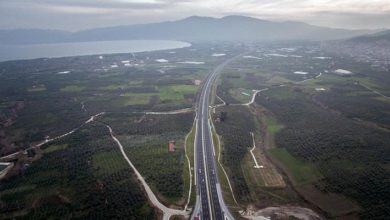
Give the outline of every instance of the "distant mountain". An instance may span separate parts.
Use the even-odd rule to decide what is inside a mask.
[[[193,16],[181,20],[175,21],[157,23],[100,28],[70,33],[71,32],[39,30],[23,30],[9,31],[4,34],[4,31],[0,31],[0,43],[30,43],[82,41],[120,40],[143,39],[173,40],[194,41],[260,41],[283,40],[323,40],[349,38],[369,33],[371,31],[363,30],[352,30],[338,29],[315,26],[299,22],[275,22],[248,17],[242,16],[228,16],[221,18],[217,18]]]
[[[390,43],[390,30],[386,30],[384,31],[379,32],[372,34],[371,34],[355,37],[349,40],[350,41],[364,43],[371,43],[383,41],[386,41]]]
[[[324,49],[332,53],[337,54],[342,56],[351,57],[360,62],[364,63],[368,63],[373,66],[379,69],[386,71],[390,71],[389,60],[390,38],[390,30],[386,30],[371,34],[368,34],[348,39],[339,40],[335,41],[329,41],[322,44],[323,48]]]

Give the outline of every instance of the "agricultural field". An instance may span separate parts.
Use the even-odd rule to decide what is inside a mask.
[[[390,214],[389,191],[387,186],[389,181],[390,93],[388,73],[324,51],[315,43],[303,43],[298,45],[265,45],[195,44],[190,48],[129,54],[100,55],[4,62],[0,63],[0,161],[14,165],[0,181],[0,219],[119,219],[131,216],[135,219],[161,219],[161,212],[152,205],[134,171],[126,161],[124,155],[132,162],[161,203],[168,207],[182,209],[195,203],[194,178],[190,184],[190,175],[194,166],[193,154],[195,103],[204,76],[224,60],[239,54],[244,54],[225,68],[217,81],[211,103],[214,144],[217,150],[218,172],[225,199],[237,218],[240,210],[290,206],[308,207],[326,218],[340,218],[382,219]],[[215,53],[227,55],[215,58]],[[123,154],[117,143],[123,144]]]
[[[217,133],[221,138],[221,161],[232,185],[233,192],[239,206],[244,207],[248,207],[253,205],[257,207],[263,207],[267,205],[284,204],[298,200],[297,194],[293,191],[291,187],[287,187],[283,177],[266,155],[263,143],[259,139],[259,123],[257,118],[247,106],[224,106],[216,109],[214,116],[214,123]],[[250,132],[255,132],[255,140],[257,147],[253,152],[256,159],[260,166],[256,167],[250,152],[253,146],[253,140]],[[235,207],[238,205],[230,201],[230,206]],[[227,188],[224,193],[231,193]],[[226,115],[222,118],[219,116]]]
[[[294,183],[295,184],[300,185],[302,184],[314,182],[322,178],[321,174],[315,169],[311,166],[310,165],[298,160],[289,153],[286,149],[282,148],[275,148],[268,151],[272,157],[273,158],[278,161],[285,166],[286,171],[291,174],[291,178]]]
[[[185,164],[187,163],[184,152],[184,140],[186,135],[191,129],[193,121],[193,113],[187,113],[172,115],[152,115],[130,114],[107,114],[101,118],[102,122],[106,123],[111,125],[119,139],[125,147],[125,150],[131,160],[143,175],[146,180],[159,195],[159,198],[167,204],[173,204],[184,207],[188,191],[185,190],[184,180],[185,182],[184,169],[189,169]],[[175,141],[175,152],[168,152],[168,147],[169,141]]]
[[[152,206],[147,197],[143,187],[134,172],[126,161],[112,135],[122,144],[125,153],[143,177],[161,203],[168,207],[183,209],[191,197],[190,206],[194,204],[194,185],[190,194],[190,172],[185,151],[185,138],[192,128],[195,114],[193,108],[199,87],[203,79],[223,58],[211,57],[215,50],[227,51],[225,45],[215,46],[211,49],[210,45],[194,45],[190,48],[129,54],[99,55],[0,62],[0,161],[14,164],[5,177],[0,180],[0,219],[122,219],[126,216],[136,219],[156,219],[161,217],[161,211]],[[169,142],[174,143],[174,151],[168,151]],[[113,129],[111,135],[107,126]],[[179,110],[173,114],[165,113]]]
[[[120,156],[119,150],[109,136],[108,129],[101,124],[93,123],[82,128],[70,136],[42,147],[43,154],[30,164],[24,164],[19,160],[16,166],[24,166],[18,178],[11,178],[7,181],[2,182],[0,189],[0,196],[2,201],[0,219],[7,219],[21,218],[26,219],[62,218],[83,219],[95,219],[122,218],[132,216],[131,219],[148,218],[154,218],[156,213],[146,200],[132,170],[127,165],[124,160],[119,160]]]
[[[239,204],[247,207],[253,205],[262,208],[277,204],[299,204],[310,207],[329,218],[359,217],[363,219],[382,219],[389,214],[388,181],[389,172],[388,165],[390,136],[389,123],[390,114],[389,84],[388,73],[354,61],[321,51],[315,44],[287,45],[283,47],[272,45],[261,47],[229,65],[221,76],[215,93],[223,100],[217,106],[213,115],[215,125],[223,143],[223,163],[231,178],[235,195],[240,199]],[[268,175],[261,175],[262,169],[254,169],[254,156],[263,167],[265,163],[263,158],[267,159],[278,168],[272,175],[281,174],[288,185],[282,190],[264,186]],[[254,133],[257,146],[251,153],[252,147],[250,132]],[[262,90],[255,96],[255,103],[247,105],[255,90]],[[351,75],[340,75],[338,69],[350,70]],[[261,191],[270,195],[267,199],[262,198]],[[292,187],[297,194],[289,192]]]

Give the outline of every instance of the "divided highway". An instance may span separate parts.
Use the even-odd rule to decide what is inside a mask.
[[[202,86],[200,95],[197,104],[196,129],[194,148],[195,152],[195,181],[197,188],[196,199],[196,203],[192,217],[192,219],[217,220],[234,219],[224,202],[221,188],[218,180],[217,171],[217,165],[215,159],[215,154],[209,118],[209,102],[213,84],[218,75],[228,63],[238,57],[237,56],[227,60],[214,69],[207,77]]]

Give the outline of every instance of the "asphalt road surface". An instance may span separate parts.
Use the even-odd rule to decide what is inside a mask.
[[[196,128],[195,141],[194,145],[195,147],[195,172],[197,191],[196,195],[197,195],[196,203],[192,217],[192,219],[198,218],[204,220],[209,220],[213,219],[217,220],[228,219],[234,219],[230,213],[223,200],[222,193],[217,174],[217,165],[215,159],[215,154],[212,137],[210,124],[209,123],[209,100],[213,84],[218,75],[228,63],[238,57],[234,57],[227,60],[214,69],[208,76],[202,86],[200,95],[197,104]]]

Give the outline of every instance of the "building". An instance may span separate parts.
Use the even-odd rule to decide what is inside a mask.
[[[168,148],[168,152],[175,152],[175,141],[171,140],[170,142],[169,140]]]

